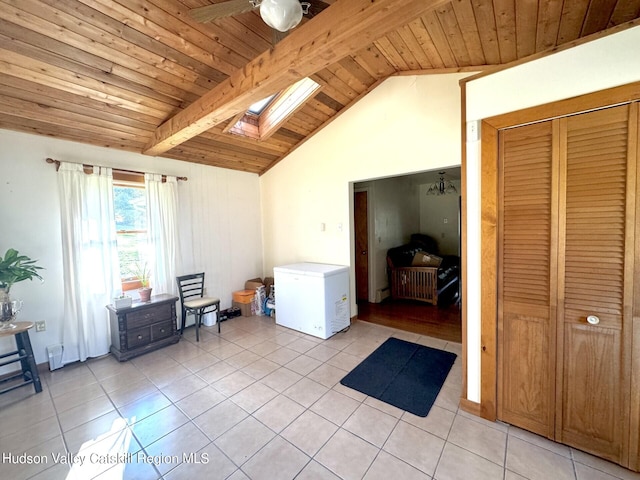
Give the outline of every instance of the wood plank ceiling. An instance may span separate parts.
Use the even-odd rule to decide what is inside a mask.
[[[205,24],[191,20],[188,10],[221,0],[0,0],[0,128],[36,134],[142,153],[159,126],[210,91],[272,46],[272,33],[255,11]],[[456,0],[443,4],[379,38],[310,76],[323,87],[285,122],[271,138],[261,141],[224,132],[228,120],[161,154],[165,157],[261,174],[364,95],[379,81],[393,74],[420,71],[459,71],[509,63],[640,18],[640,0]],[[315,18],[303,21],[299,29],[313,28]],[[322,0],[327,5],[352,0]]]

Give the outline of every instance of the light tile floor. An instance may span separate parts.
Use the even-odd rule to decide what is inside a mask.
[[[187,479],[322,480],[327,479],[364,480],[549,479],[597,480],[640,479],[639,475],[592,456],[504,424],[488,422],[460,410],[461,369],[459,356],[430,414],[422,419],[342,386],[339,380],[386,339],[393,336],[460,354],[460,345],[358,321],[347,331],[324,341],[278,326],[268,317],[240,317],[223,323],[221,336],[215,327],[204,329],[197,344],[194,329],[189,329],[179,343],[122,363],[108,356],[43,374],[44,392],[36,395],[28,386],[0,397],[0,479]]]

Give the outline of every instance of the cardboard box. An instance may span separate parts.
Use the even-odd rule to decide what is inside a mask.
[[[426,252],[420,251],[414,257],[412,262],[412,266],[433,267],[439,267],[441,264],[443,259],[440,257]]]
[[[251,310],[252,304],[250,303],[241,303],[234,301],[233,300],[232,305],[235,308],[239,308],[242,316],[244,316],[248,317],[252,315],[252,311]]]
[[[256,279],[251,279],[246,281],[244,286],[245,290],[250,290],[254,291],[259,287],[264,285],[263,280],[260,278],[254,278]]]
[[[233,302],[236,302],[242,304],[251,304],[253,300],[255,294],[255,290],[242,290],[240,291],[236,291],[232,293],[232,298]]]

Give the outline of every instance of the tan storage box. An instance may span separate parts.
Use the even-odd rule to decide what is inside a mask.
[[[252,316],[252,304],[250,303],[240,303],[236,301],[232,301],[232,306],[240,309],[241,313],[241,315],[246,317],[251,316]]]
[[[425,252],[417,252],[412,261],[412,266],[421,267],[439,267],[441,264],[443,259],[441,257]]]
[[[232,300],[241,304],[251,304],[253,300],[255,294],[255,290],[242,290],[240,291],[236,291],[232,293]]]

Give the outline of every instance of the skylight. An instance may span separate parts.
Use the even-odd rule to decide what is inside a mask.
[[[248,112],[256,115],[260,115],[276,96],[278,94],[274,94],[266,98],[258,101],[254,103],[248,108]]]
[[[292,115],[303,106],[305,102],[317,92],[320,87],[318,83],[308,78],[304,78],[283,91],[252,104],[246,112],[240,114],[230,121],[224,132],[252,138],[259,140],[266,140]]]

